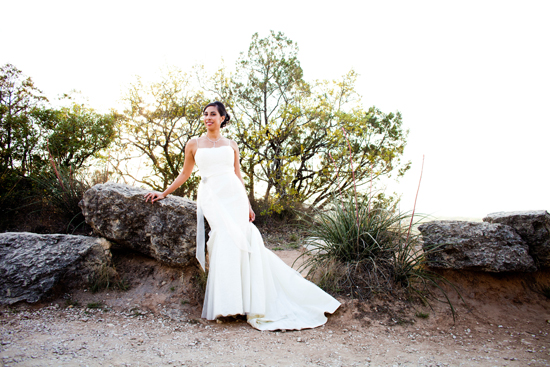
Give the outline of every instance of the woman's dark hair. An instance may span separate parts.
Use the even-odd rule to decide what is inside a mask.
[[[215,106],[217,110],[220,115],[225,117],[221,124],[221,128],[225,127],[230,120],[230,116],[227,112],[222,102],[216,101],[211,103],[210,103],[204,107],[203,112],[209,107],[211,106]]]

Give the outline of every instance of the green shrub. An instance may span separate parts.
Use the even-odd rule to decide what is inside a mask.
[[[45,200],[47,204],[55,209],[58,214],[65,218],[67,224],[66,233],[74,233],[75,230],[85,223],[84,217],[78,204],[87,190],[91,187],[87,181],[70,167],[68,168],[58,165],[52,161],[51,170],[42,173],[31,177],[38,188],[38,198]]]
[[[441,287],[442,283],[450,284],[446,279],[428,270],[425,253],[420,243],[419,233],[412,230],[419,220],[413,223],[411,214],[398,212],[395,204],[385,207],[371,197],[363,196],[357,203],[353,197],[334,201],[328,209],[309,217],[304,228],[308,236],[305,240],[306,250],[300,257],[304,260],[300,268],[308,270],[307,276],[328,291],[347,295],[356,298],[364,299],[380,293],[397,295],[402,292],[410,293],[425,302],[437,298],[434,289],[440,291],[444,298],[451,308],[454,318],[454,309],[445,290]],[[426,216],[416,216],[422,220]],[[438,251],[434,248],[426,251]]]

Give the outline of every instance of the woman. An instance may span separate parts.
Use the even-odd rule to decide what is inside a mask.
[[[294,330],[317,327],[327,322],[324,312],[332,313],[339,307],[340,303],[287,265],[264,246],[260,233],[251,222],[256,218],[248,200],[240,170],[239,151],[237,144],[221,135],[221,130],[231,118],[220,101],[207,104],[203,111],[204,123],[207,129],[207,135],[189,140],[186,146],[183,171],[163,193],[148,193],[144,198],[152,203],[162,199],[175,190],[189,178],[196,162],[202,179],[198,189],[197,210],[197,257],[203,269],[205,268],[203,214],[211,228],[207,245],[209,254],[209,271],[203,308],[202,317],[210,320],[231,315],[246,315],[248,323],[260,330],[276,330],[281,329]]]

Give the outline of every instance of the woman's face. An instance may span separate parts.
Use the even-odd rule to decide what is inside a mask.
[[[210,106],[205,109],[203,114],[205,126],[209,131],[213,131],[219,129],[225,117],[220,115],[218,111],[216,106]]]

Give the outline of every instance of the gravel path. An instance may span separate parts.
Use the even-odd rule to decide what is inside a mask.
[[[108,309],[66,308],[55,305],[33,310],[5,310],[0,317],[1,366],[234,366],[497,366],[547,366],[550,350],[548,332],[531,327],[532,332],[510,327],[463,321],[443,327],[441,320],[420,320],[408,325],[385,326],[383,322],[373,322],[368,325],[360,320],[350,321],[346,311],[335,313],[324,327],[310,330],[281,332],[258,332],[240,320],[221,323],[209,322],[177,312],[171,314],[167,309],[156,314],[134,308],[122,312]]]

